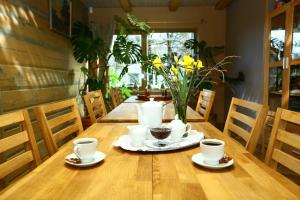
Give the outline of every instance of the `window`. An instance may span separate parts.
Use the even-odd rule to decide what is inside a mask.
[[[191,55],[193,54],[192,50],[189,50],[184,47],[184,43],[185,41],[190,39],[194,39],[194,33],[192,32],[162,32],[158,33],[151,33],[147,36],[147,40],[148,46],[147,48],[148,54],[153,54],[157,55],[161,57],[165,54],[171,56],[172,56],[173,53],[178,56],[182,56],[186,54]],[[153,72],[147,74],[148,85],[149,85],[153,88],[160,88],[163,83],[163,77],[159,76],[158,76]]]
[[[184,46],[184,42],[189,39],[194,39],[194,32],[158,32],[154,33],[150,33],[147,37],[147,41],[143,43],[147,45],[147,54],[155,54],[159,56],[163,56],[165,54],[169,55],[173,53],[179,56],[182,56],[186,54],[192,55],[193,53],[192,51],[185,48]],[[143,72],[142,72],[140,64],[134,64],[129,66],[129,70],[127,74],[122,78],[122,82],[119,86],[123,84],[128,87],[133,87],[134,85],[141,86],[141,80],[144,76]],[[147,72],[147,84],[154,88],[160,88],[163,82],[163,78],[157,75],[153,72]],[[124,65],[120,65],[116,63],[113,56],[109,61],[110,70],[114,71],[116,74],[120,74]],[[129,35],[128,39],[140,45],[142,45],[142,36],[137,34],[135,35]],[[113,38],[113,44],[116,39],[116,35],[115,34]]]
[[[135,85],[140,86],[141,84],[141,79],[143,78],[143,74],[141,70],[141,65],[139,64],[133,64],[128,66],[128,73],[125,74],[122,79],[118,86],[122,86],[123,84],[128,87],[132,87]],[[109,70],[110,70],[114,71],[118,76],[120,75],[122,70],[125,65],[123,64],[121,65],[115,62],[115,60],[112,55],[108,63],[109,63],[110,68]],[[131,42],[132,41],[137,44],[141,45],[142,43],[142,39],[141,35],[129,35],[128,38]],[[117,37],[118,36],[114,35],[112,44],[111,49],[112,50],[113,45]]]

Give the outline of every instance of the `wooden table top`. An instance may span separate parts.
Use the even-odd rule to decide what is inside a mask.
[[[133,95],[135,96],[132,96],[126,99],[123,103],[143,103],[147,101],[139,100],[138,101],[137,96]]]
[[[136,99],[139,98],[135,95],[132,96],[126,99],[123,103],[143,103],[147,101]],[[166,102],[170,102],[173,100],[170,100]]]
[[[124,151],[112,145],[120,135],[127,133],[126,124],[98,124],[94,124],[79,137],[96,137],[99,141],[98,150],[106,154],[105,160],[93,167],[83,169],[70,167],[64,163],[64,157],[72,152],[72,143],[70,142],[65,145],[55,154],[30,173],[5,190],[0,195],[0,199],[28,199],[32,200],[39,199],[102,199],[159,200],[168,200],[187,199],[191,200],[208,199],[244,199],[300,199],[300,187],[266,165],[247,152],[244,147],[233,140],[208,123],[192,123],[193,128],[203,132],[207,137],[223,139],[226,143],[225,150],[228,155],[234,158],[234,166],[226,169],[216,171],[203,168],[192,163],[191,156],[199,152],[199,147],[165,153],[137,153]]]
[[[122,103],[114,109],[105,116],[99,121],[102,123],[136,123],[138,122],[138,118],[137,109],[136,107],[138,103]],[[190,122],[202,122],[205,120],[204,119],[199,113],[192,109],[192,108],[188,107],[187,110],[187,121]],[[172,121],[175,117],[175,112],[173,103],[167,103],[166,108],[163,120],[164,122],[168,122]]]

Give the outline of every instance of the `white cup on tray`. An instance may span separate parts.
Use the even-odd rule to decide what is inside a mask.
[[[129,143],[134,147],[140,147],[144,145],[144,140],[146,139],[146,135],[148,130],[148,127],[143,125],[131,125],[127,126],[128,131],[128,135],[130,139],[131,142]]]

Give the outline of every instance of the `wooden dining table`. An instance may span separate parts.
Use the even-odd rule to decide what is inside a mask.
[[[147,101],[143,100],[142,100],[137,97],[139,96],[133,95],[131,96],[125,100],[124,101],[123,103],[143,103]],[[173,100],[169,100],[166,102],[170,102]]]
[[[138,103],[121,103],[120,105],[115,108],[105,116],[101,118],[99,122],[104,123],[137,123],[138,121],[137,106]],[[187,121],[190,122],[203,122],[204,118],[197,112],[190,107],[188,105],[187,110]],[[163,119],[164,122],[168,122],[172,121],[175,117],[175,111],[173,103],[167,103],[166,106],[164,114]]]
[[[174,151],[157,153],[129,152],[114,146],[114,142],[127,131],[125,123],[110,123],[106,124],[96,123],[82,133],[78,137],[93,137],[98,139],[99,143],[98,150],[106,154],[105,160],[95,166],[87,168],[78,168],[67,165],[64,161],[65,157],[72,152],[72,141],[68,142],[56,153],[35,169],[10,187],[0,193],[0,199],[14,200],[66,199],[79,200],[90,199],[97,199],[165,200],[190,199],[188,200],[214,199],[221,200],[228,199],[232,200],[259,199],[281,200],[286,199],[300,199],[300,187],[295,184],[285,177],[269,167],[245,150],[243,146],[221,132],[209,123],[192,123],[193,128],[204,133],[207,138],[217,138],[225,141],[225,153],[234,159],[234,165],[228,168],[219,170],[210,170],[193,163],[191,157],[200,151],[198,145],[192,148]]]
[[[132,96],[131,96],[125,100],[124,101],[123,103],[142,103],[146,102],[146,101],[138,99],[139,98],[135,95],[134,95]]]

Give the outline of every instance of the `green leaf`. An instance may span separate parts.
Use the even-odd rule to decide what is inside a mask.
[[[127,13],[127,17],[128,21],[132,24],[131,25],[135,27],[135,29],[139,30],[145,33],[149,33],[150,31],[150,27],[146,22],[142,22],[137,19],[132,13]]]
[[[75,22],[73,25],[72,30],[72,34],[71,41],[73,48],[73,55],[77,62],[82,63],[97,60],[97,59],[105,57],[108,51],[102,38],[99,37],[95,35],[94,34],[87,25],[80,22]]]
[[[123,76],[127,73],[128,73],[128,66],[125,66],[122,70],[120,74],[118,79],[121,80]]]
[[[141,57],[141,46],[131,41],[128,41],[126,37],[118,35],[113,47],[113,55],[117,63],[121,64],[123,63],[127,65],[130,64],[138,63],[140,61]]]
[[[84,75],[88,76],[88,69],[85,67],[81,67],[81,71]]]

